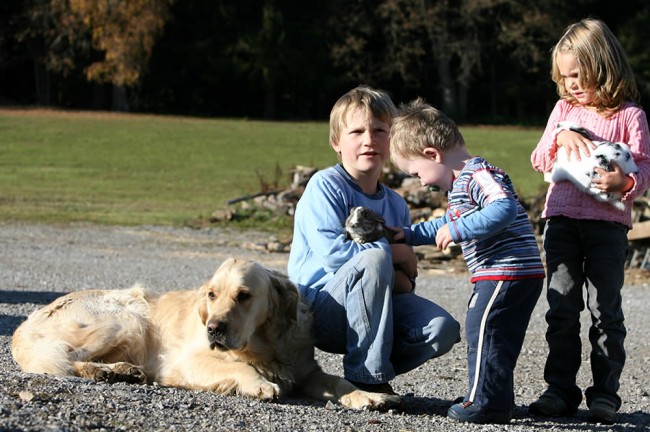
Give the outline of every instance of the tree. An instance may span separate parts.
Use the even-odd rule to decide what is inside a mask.
[[[94,62],[85,69],[88,80],[111,83],[114,87],[113,104],[115,110],[128,110],[126,95],[126,87],[136,84],[140,79],[151,55],[156,39],[161,33],[169,17],[169,8],[174,0],[69,0],[69,11],[90,31],[93,48],[104,53],[104,58]],[[55,3],[63,0],[51,0]]]
[[[71,16],[65,0],[30,0],[22,5],[10,21],[10,31],[17,46],[22,47],[22,53],[28,57],[33,63],[34,85],[37,103],[46,104],[53,103],[52,74],[66,76],[75,69],[77,60],[89,52],[90,44],[89,35],[80,26],[75,17]]]
[[[558,20],[549,11],[551,6],[539,5],[523,0],[465,0],[461,1],[439,0],[383,0],[364,7],[364,0],[358,2],[356,16],[339,24],[342,36],[332,51],[333,59],[339,64],[349,67],[349,73],[362,77],[370,72],[374,80],[398,75],[407,85],[420,87],[428,75],[435,74],[438,97],[443,110],[459,120],[465,119],[468,109],[468,93],[473,81],[484,73],[482,65],[485,60],[490,64],[495,61],[497,54],[509,62],[509,66],[527,72],[539,71],[546,61],[547,47],[543,45],[558,34]],[[383,58],[376,60],[370,47],[373,40],[384,45]],[[561,2],[550,0],[554,7]]]

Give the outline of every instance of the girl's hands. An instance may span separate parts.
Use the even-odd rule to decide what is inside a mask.
[[[556,137],[556,145],[559,147],[564,147],[567,153],[568,158],[571,159],[572,153],[576,155],[576,160],[581,160],[581,150],[585,156],[590,156],[590,150],[596,147],[592,141],[577,132],[569,130],[561,130]]]
[[[614,171],[610,172],[598,167],[595,168],[595,172],[600,176],[592,180],[592,185],[604,192],[618,192],[625,193],[632,189],[634,182],[633,178],[625,174],[619,166],[614,162],[610,163]]]

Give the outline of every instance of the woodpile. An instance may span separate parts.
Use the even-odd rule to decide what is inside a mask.
[[[218,210],[213,213],[210,222],[236,221],[247,217],[257,210],[266,210],[279,217],[293,217],[296,205],[301,196],[308,181],[317,171],[315,167],[297,166],[291,173],[291,185],[285,189],[265,191],[232,199],[227,202],[227,208]],[[405,175],[390,165],[385,169],[382,182],[400,194],[408,204],[413,223],[437,218],[444,214],[447,204],[446,193],[432,193],[421,186],[419,180]],[[634,229],[630,231],[630,253],[628,259],[628,268],[637,267],[643,269],[650,265],[650,200],[644,195],[635,201],[633,215]],[[439,251],[433,246],[421,246],[416,249],[421,268],[428,269],[446,268],[448,272],[463,271],[465,267],[460,248],[455,245],[444,251]],[[544,222],[541,216],[544,206],[546,189],[535,196],[520,201],[527,211],[541,246]],[[271,252],[286,253],[290,251],[291,238],[281,239],[272,237],[265,242],[245,244],[245,248]]]

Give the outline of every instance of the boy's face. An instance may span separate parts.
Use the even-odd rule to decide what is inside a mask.
[[[339,153],[341,162],[348,173],[356,179],[370,175],[378,178],[385,163],[389,157],[389,139],[390,125],[380,119],[373,117],[372,114],[363,109],[357,109],[347,114],[346,123],[341,130],[338,143],[333,145],[334,150]]]
[[[454,176],[453,171],[442,163],[443,153],[436,149],[432,148],[426,148],[421,156],[410,158],[396,157],[393,161],[398,168],[407,174],[411,176],[419,178],[422,185],[429,188],[433,191],[438,191],[445,192],[450,190],[452,185]]]

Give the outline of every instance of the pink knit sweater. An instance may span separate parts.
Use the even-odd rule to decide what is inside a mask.
[[[631,175],[635,182],[634,186],[623,198],[625,210],[621,211],[606,203],[600,202],[591,196],[581,191],[569,181],[550,184],[547,192],[545,208],[541,217],[563,216],[579,219],[603,220],[617,222],[632,228],[631,213],[632,203],[635,197],[643,194],[650,185],[650,134],[645,113],[640,107],[630,103],[625,104],[620,110],[609,118],[605,118],[592,111],[579,106],[574,106],[562,99],[556,104],[549,118],[544,134],[531,156],[532,167],[538,172],[547,173],[551,171],[557,148],[553,132],[559,122],[570,121],[588,130],[593,140],[623,142],[629,145],[639,172]]]

